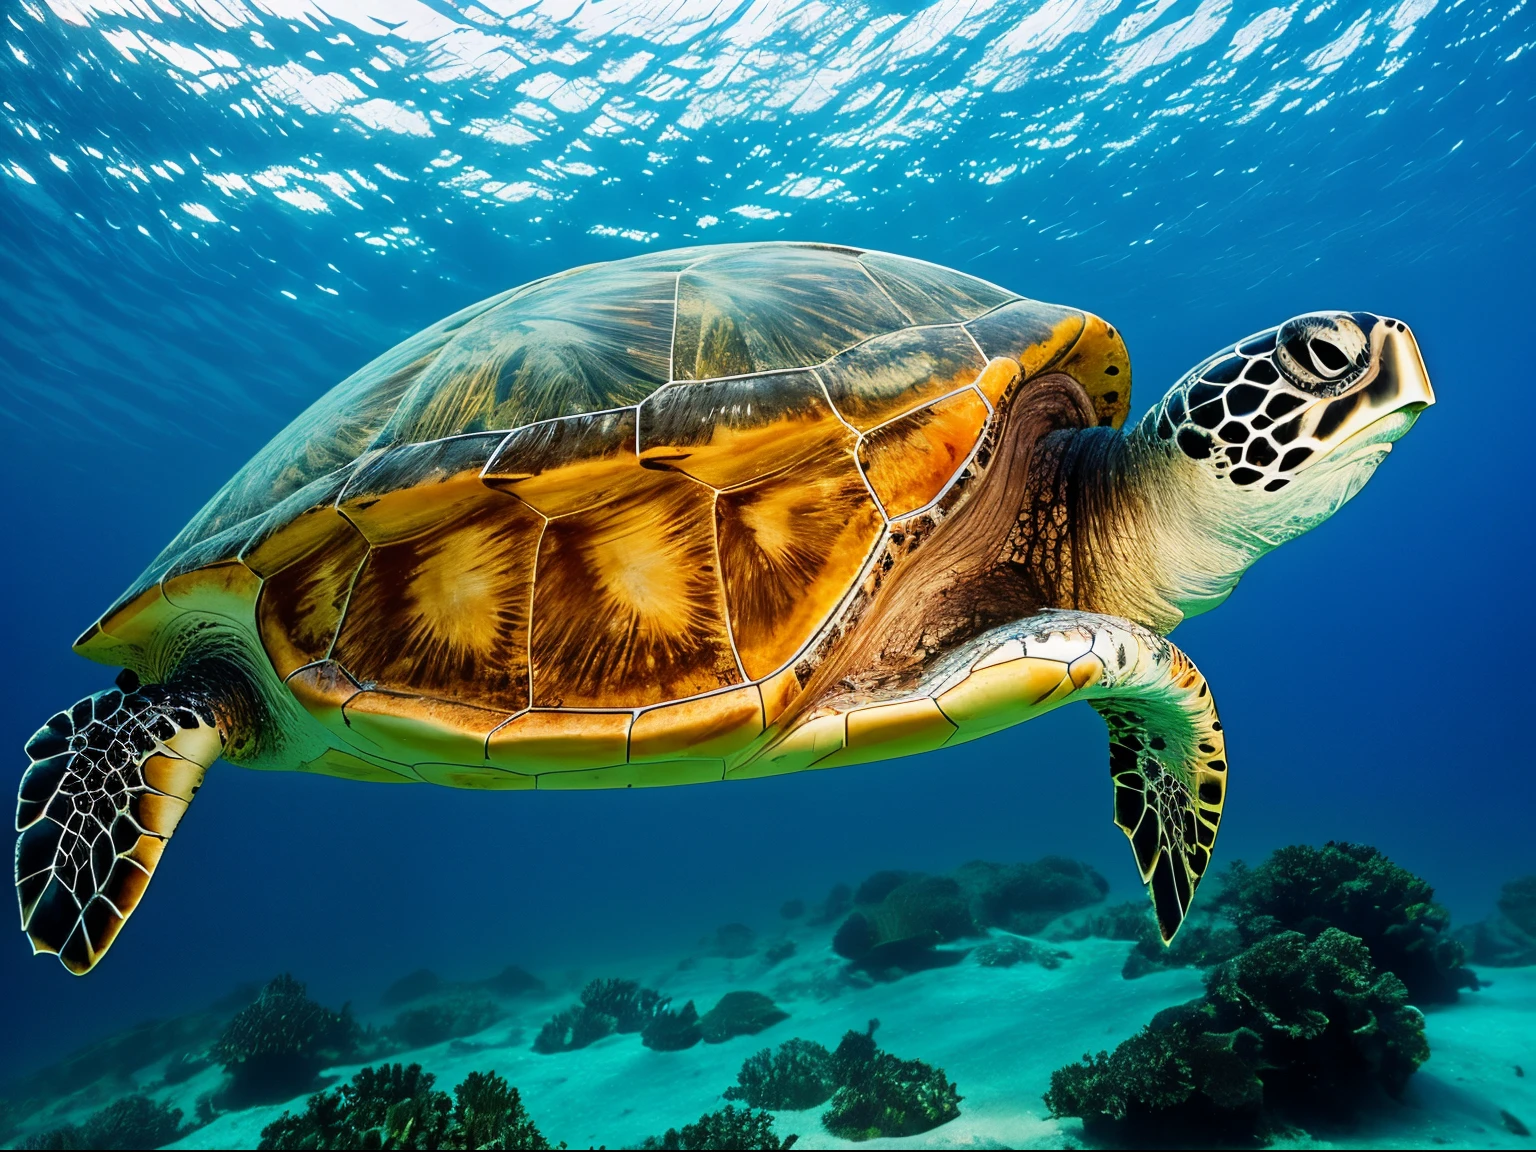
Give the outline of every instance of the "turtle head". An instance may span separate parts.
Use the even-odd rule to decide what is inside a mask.
[[[1201,611],[1224,598],[1245,568],[1265,552],[1323,522],[1358,492],[1434,397],[1416,341],[1403,322],[1365,312],[1317,312],[1298,316],[1215,353],[1186,375],[1144,419],[1135,436],[1165,455],[1172,467],[1159,470],[1178,492],[1164,491],[1190,512],[1177,566],[1188,571],[1187,595],[1176,596],[1184,616]]]

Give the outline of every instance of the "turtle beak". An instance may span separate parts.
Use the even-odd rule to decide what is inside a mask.
[[[1435,403],[1435,398],[1417,342],[1408,327],[1400,321],[1384,319],[1379,327],[1386,329],[1379,355],[1380,365],[1377,379],[1382,382],[1381,390],[1384,396],[1388,387],[1395,387],[1396,396],[1391,402],[1394,408],[1410,408],[1415,415]]]

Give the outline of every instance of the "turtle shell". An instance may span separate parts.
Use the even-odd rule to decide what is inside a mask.
[[[214,612],[243,623],[290,692],[334,735],[335,748],[407,775],[467,786],[649,783],[720,777],[723,762],[762,733],[798,690],[794,673],[895,527],[941,503],[1023,381],[1047,371],[1068,371],[1086,388],[1102,423],[1119,426],[1129,408],[1129,367],[1115,331],[1083,311],[1034,302],[962,273],[892,255],[823,245],[757,244],[688,249],[573,269],[476,304],[409,339],[337,386],[290,425],[231,479],[76,647],[99,660],[130,664],[180,612]]]

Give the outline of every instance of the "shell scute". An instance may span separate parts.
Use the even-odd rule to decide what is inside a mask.
[[[798,371],[744,378],[670,384],[645,401],[639,408],[640,461],[647,467],[674,470],[721,490],[791,468],[841,442],[850,451],[855,437],[835,416],[815,372]]]
[[[328,657],[356,576],[369,552],[366,539],[332,508],[324,532],[313,535],[311,548],[301,557],[264,579],[256,602],[256,621],[260,637],[278,675],[283,678],[305,665]]]
[[[635,451],[636,410],[628,409],[567,417],[528,426],[509,433],[482,473],[484,483],[514,495],[545,516],[562,516],[603,503],[647,485],[648,475],[639,469]]]
[[[912,514],[936,500],[967,460],[980,439],[991,411],[976,388],[967,388],[883,425],[861,439],[859,453],[860,466],[890,519],[895,520]]]
[[[735,646],[748,679],[758,679],[772,673],[791,660],[812,637],[855,582],[872,550],[885,533],[885,524],[850,452],[834,442],[790,470],[720,494],[716,501],[719,553]]]
[[[809,367],[865,339],[908,326],[909,322],[865,273],[856,256],[828,250],[764,244],[707,258],[690,266],[678,279],[676,332],[672,369],[673,379],[690,380]]]
[[[453,519],[466,504],[484,500],[487,491],[479,475],[505,438],[500,432],[458,436],[428,443],[405,445],[375,454],[355,470],[336,499],[336,508],[375,546],[415,535]]]
[[[962,326],[934,328],[910,328],[875,338],[838,355],[817,369],[832,402],[845,421],[865,432],[933,399],[972,384],[987,362]]]
[[[539,547],[531,642],[534,704],[540,707],[642,706],[692,696],[743,681],[731,648],[715,553],[713,491],[684,475],[634,468],[634,473],[647,482],[605,503],[549,521]]]
[[[622,262],[549,278],[518,294],[465,326],[412,385],[375,442],[377,446],[426,441],[468,432],[514,429],[537,421],[635,404],[669,379],[676,275],[635,269]]]
[[[332,656],[355,678],[398,693],[440,698],[501,712],[497,722],[529,706],[528,651],[529,609],[533,594],[534,565],[545,520],[519,501],[479,484],[477,496],[434,527],[397,542],[373,546],[354,582]]]

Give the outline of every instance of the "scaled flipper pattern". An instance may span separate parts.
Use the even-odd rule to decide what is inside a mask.
[[[126,687],[94,694],[55,716],[25,745],[31,763],[23,778],[18,799],[15,875],[22,925],[37,952],[54,952],[72,973],[85,974],[101,959],[142,897],[166,844],[223,745],[215,713],[185,694],[174,696],[158,685],[137,688],[131,679]]]

